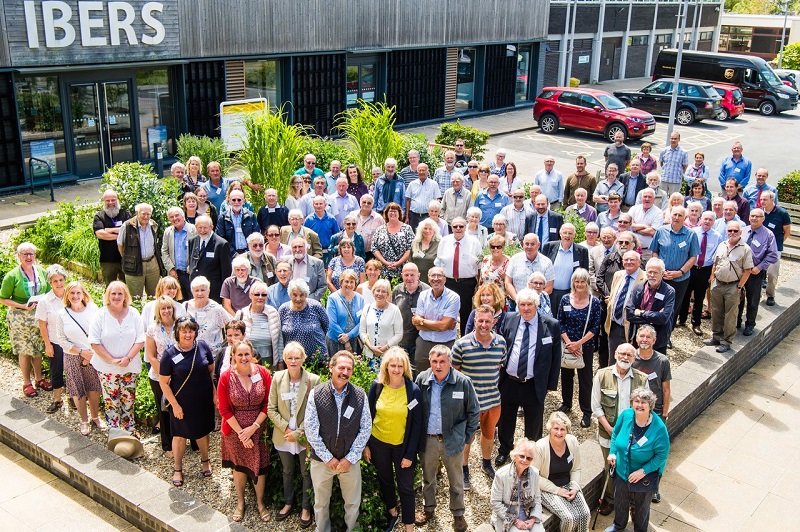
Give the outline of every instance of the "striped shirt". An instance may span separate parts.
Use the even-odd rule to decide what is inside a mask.
[[[506,340],[501,336],[495,333],[488,349],[475,339],[475,333],[473,332],[457,340],[452,349],[452,364],[458,367],[461,372],[471,379],[479,401],[480,411],[483,412],[500,405],[500,396],[498,384],[499,376],[499,366],[506,352]]]
[[[428,177],[424,182],[418,179],[412,182],[406,190],[406,200],[410,199],[410,211],[420,215],[428,214],[428,206],[431,201],[442,197],[442,193],[438,184]]]

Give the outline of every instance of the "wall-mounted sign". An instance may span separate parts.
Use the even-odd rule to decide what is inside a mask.
[[[590,57],[589,53],[584,55],[579,55],[578,58],[578,64],[586,64],[590,62]]]
[[[220,105],[220,128],[221,136],[229,152],[241,149],[247,139],[247,132],[244,125],[244,121],[247,116],[256,113],[264,113],[268,105],[268,101],[262,98],[222,102]]]

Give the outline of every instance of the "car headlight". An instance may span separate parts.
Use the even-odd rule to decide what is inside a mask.
[[[779,98],[785,99],[789,99],[790,97],[789,95],[782,93],[778,93]]]
[[[640,118],[631,117],[630,120],[632,122],[637,123],[641,123],[645,122],[645,120]]]

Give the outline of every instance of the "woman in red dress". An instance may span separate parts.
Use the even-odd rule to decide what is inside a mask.
[[[254,362],[254,350],[250,341],[244,340],[237,344],[233,352],[232,366],[221,374],[218,387],[219,409],[223,420],[221,445],[222,465],[233,469],[234,483],[237,494],[237,507],[231,518],[235,521],[240,522],[244,516],[245,506],[244,494],[247,480],[252,480],[255,488],[257,508],[263,522],[270,521],[270,512],[264,504],[265,477],[269,463],[269,449],[262,439],[266,421],[271,377],[267,369]]]

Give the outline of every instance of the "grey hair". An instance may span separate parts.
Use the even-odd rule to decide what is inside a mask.
[[[259,232],[254,232],[249,235],[246,240],[248,246],[253,243],[257,242],[257,241],[263,244],[265,241],[263,235]]]
[[[441,344],[437,344],[430,350],[429,355],[429,359],[434,357],[443,356],[447,356],[448,360],[452,361],[452,353],[450,348],[445,345]]]
[[[231,264],[232,270],[238,267],[242,267],[246,266],[249,271],[250,267],[250,263],[249,259],[246,255],[242,254],[243,255],[239,255],[232,260]]]
[[[54,276],[61,275],[66,281],[67,273],[64,267],[59,264],[53,264],[48,266],[45,272],[46,274],[46,279],[49,283]]]
[[[310,289],[308,285],[304,279],[292,279],[288,284],[287,288],[287,292],[291,295],[294,290],[298,290],[304,293],[308,297],[310,294]]]
[[[651,412],[654,408],[656,403],[656,395],[649,388],[641,387],[632,391],[630,397],[632,405],[634,399],[637,398],[647,402],[649,405]]]

